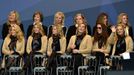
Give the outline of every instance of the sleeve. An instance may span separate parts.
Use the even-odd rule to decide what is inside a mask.
[[[64,37],[61,43],[62,47],[61,45],[61,53],[64,54],[66,49],[66,38]]]
[[[7,44],[8,41],[7,40],[9,39],[5,38],[2,48],[2,53],[5,55],[9,55],[10,54],[10,50],[6,47],[8,47]]]
[[[114,33],[112,32],[109,37],[108,40],[109,45],[110,44],[114,44],[115,43],[115,39],[116,33]]]
[[[23,33],[25,34],[23,26],[23,24],[20,24],[20,27]]]
[[[133,32],[132,27],[129,27],[129,34],[133,40]]]
[[[18,53],[21,55],[23,55],[25,50],[25,40],[24,39],[22,40],[20,46],[21,44],[21,50],[18,50]]]
[[[70,46],[73,44],[74,38],[73,40],[74,36],[72,36],[69,41],[68,48],[67,46],[67,51],[70,52],[71,48],[70,50]]]
[[[51,36],[52,32],[52,26],[49,27],[48,40]]]
[[[7,24],[5,24],[7,23],[3,24],[2,31],[2,39],[4,40],[6,37],[8,33],[8,29],[9,31]]]
[[[112,57],[115,53],[115,51],[116,43],[115,43],[112,50],[112,55],[111,53]]]
[[[66,29],[68,28],[64,27],[63,28],[63,32],[65,36],[66,34]]]
[[[31,39],[32,41],[31,37],[30,35],[27,41],[26,51],[29,55],[32,50],[31,49]]]
[[[88,33],[90,36],[91,34],[91,29],[90,25],[87,25]]]
[[[48,41],[48,44],[47,55],[50,56],[52,52],[51,44],[52,46],[52,41],[51,36]]]
[[[44,25],[42,25],[46,36],[47,36],[47,30],[48,28]]]
[[[71,25],[68,29],[66,37],[67,43],[68,44],[70,39],[73,34],[72,35],[73,31],[72,32],[73,28],[72,30]]]
[[[91,52],[92,46],[92,40],[90,36],[88,36],[86,42],[85,41],[86,48],[82,50],[80,50],[80,53],[83,53],[81,54],[85,53],[86,53],[86,54]]]
[[[129,35],[128,40],[128,49],[125,51],[129,52],[133,51],[133,41],[131,37]]]
[[[29,25],[27,31],[27,40],[30,35],[31,35],[33,26],[31,25]]]

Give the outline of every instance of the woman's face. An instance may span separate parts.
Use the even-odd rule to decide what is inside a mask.
[[[55,21],[57,24],[61,24],[62,23],[62,19],[63,19],[61,15],[56,15],[55,20]]]
[[[119,35],[123,35],[124,33],[124,28],[122,26],[118,26],[117,29],[117,34]]]
[[[35,23],[39,23],[41,20],[39,13],[38,15],[37,13],[34,17],[34,21]]]
[[[53,35],[54,34],[58,34],[58,31],[55,25],[52,30]]]
[[[15,37],[16,33],[15,29],[16,31],[15,27],[12,27],[10,33],[13,37],[14,35]]]
[[[40,31],[39,27],[36,25],[34,27],[34,33],[39,33]]]
[[[11,12],[8,17],[8,19],[10,22],[14,22],[16,17],[15,13]]]
[[[125,14],[123,17],[122,15],[122,20],[121,20],[123,24],[127,24],[128,20],[127,16]]]
[[[78,26],[78,32],[80,33],[84,33],[86,30],[85,26],[86,25],[82,24]]]
[[[100,34],[102,33],[102,28],[100,24],[97,24],[97,29],[96,27],[98,34]]]
[[[81,15],[78,15],[76,18],[76,22],[78,25],[83,24],[83,17],[82,19]]]
[[[106,26],[108,20],[107,16],[104,16],[103,21]]]

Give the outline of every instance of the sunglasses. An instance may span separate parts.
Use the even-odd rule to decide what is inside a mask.
[[[103,29],[101,27],[97,27],[97,29]]]

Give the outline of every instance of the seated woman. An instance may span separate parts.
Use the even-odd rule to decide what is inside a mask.
[[[23,33],[20,28],[19,26],[14,26],[9,28],[9,33],[5,39],[2,47],[2,52],[4,55],[4,57],[2,61],[2,66],[1,64],[2,68],[3,68],[7,67],[5,68],[10,67],[11,63],[13,65],[12,63],[15,61],[10,61],[10,59],[6,62],[5,56],[6,57],[7,55],[7,57],[11,55],[17,55],[22,56],[24,52],[25,46],[25,42]],[[21,60],[16,60],[19,61]],[[8,64],[10,65],[7,65]]]
[[[90,55],[92,47],[92,41],[91,36],[87,34],[87,25],[83,24],[80,24],[77,29],[76,32],[76,34],[72,36],[69,42],[67,49],[68,52],[71,52],[74,59],[75,60],[74,65],[74,71],[75,75],[77,75],[78,71],[78,66],[81,66],[82,64],[82,56],[86,56]]]
[[[30,63],[33,62],[33,68],[36,64],[34,63],[37,62],[33,60],[33,56],[37,54],[45,55],[46,54],[47,42],[47,37],[43,34],[45,34],[43,28],[40,24],[37,24],[33,26],[32,32],[30,36],[28,37],[26,51],[28,55],[27,59],[29,60],[26,62],[26,65],[30,67]],[[32,59],[30,62],[30,57]],[[40,65],[41,67],[41,63],[40,61]]]
[[[111,33],[110,38],[114,38],[109,41],[114,41],[114,45],[112,53],[112,55],[119,55],[119,56],[123,54],[121,53],[127,52],[131,52],[133,49],[133,42],[132,38],[128,35],[125,35],[125,33],[123,25],[118,24],[118,27],[117,25],[116,30],[114,29],[112,29],[112,35]],[[114,35],[114,36],[113,37],[113,35]]]
[[[108,55],[110,51],[110,44],[108,42],[108,33],[106,31],[107,29],[105,25],[101,23],[97,23],[96,26],[94,35],[92,41],[93,39],[93,46],[92,51],[93,53],[97,58],[99,62],[98,61],[98,66],[100,64],[105,65],[105,56],[109,56]]]
[[[64,36],[63,32],[62,27],[54,26],[52,26],[52,33],[50,39],[49,37],[48,45],[48,49],[47,53],[49,57],[48,61],[49,60],[48,64],[49,62],[49,68],[50,66],[53,70],[52,74],[53,73],[52,75],[55,75],[56,73],[56,68],[58,65],[56,63],[55,59],[57,59],[59,55],[64,54],[66,49],[66,38]]]
[[[110,40],[108,40],[112,43],[114,43],[114,46],[112,52],[112,56],[122,56],[123,53],[127,52],[131,52],[133,49],[133,42],[132,38],[128,35],[125,35],[125,30],[123,26],[124,25],[118,24],[116,28],[114,27],[112,27],[112,34],[110,36]],[[114,69],[122,69],[121,62],[119,61],[115,63],[114,64],[114,60],[113,59],[113,64],[112,65]],[[117,65],[119,62],[120,66],[117,67],[116,63]]]

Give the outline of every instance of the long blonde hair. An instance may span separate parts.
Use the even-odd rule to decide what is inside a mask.
[[[24,34],[23,33],[18,25],[14,26],[13,26],[9,28],[9,34],[7,36],[9,39],[11,35],[10,33],[13,28],[14,28],[16,35],[17,38],[20,43],[24,38]]]
[[[57,26],[53,25],[52,27],[52,31],[55,26],[57,30],[57,32],[60,38],[64,37],[64,35],[63,30],[61,26]],[[51,35],[53,36],[53,32]]]
[[[122,24],[122,17],[125,16],[128,18],[128,15],[125,13],[120,13],[118,17],[117,24]],[[129,22],[128,21],[126,25],[129,26],[130,26]]]
[[[123,26],[124,25],[118,24],[117,23],[116,29],[118,27],[122,27],[124,31],[124,35],[127,36],[129,36],[125,34],[125,30]],[[117,31],[116,32],[114,37],[114,41],[117,41],[118,40]]]
[[[61,26],[65,26],[64,25],[65,16],[64,13],[59,11],[59,12],[56,13],[54,17],[54,26],[56,23],[56,17],[60,15],[62,17]]]
[[[35,24],[32,30],[32,34],[31,35],[35,34],[34,33],[34,28],[36,25],[38,29],[39,27],[40,33],[43,37],[45,34],[44,30],[41,24]]]
[[[16,11],[14,10],[10,12],[9,15],[11,14],[15,14],[15,23],[18,25],[20,25],[21,22],[20,21],[19,13]],[[12,23],[8,20],[7,23],[9,25]]]

